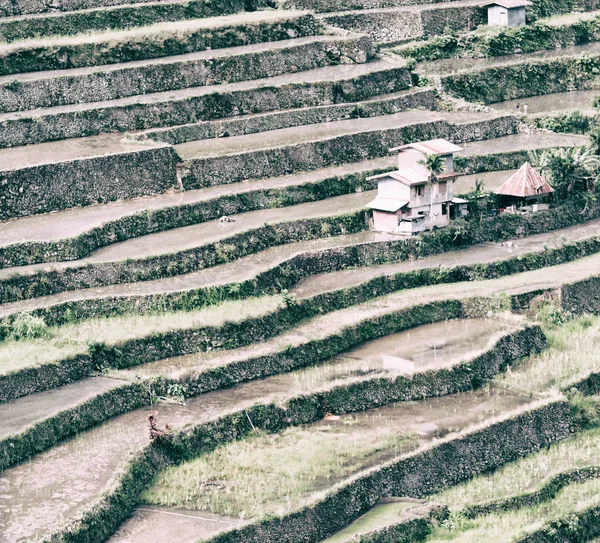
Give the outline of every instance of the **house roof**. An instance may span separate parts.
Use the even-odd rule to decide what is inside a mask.
[[[485,3],[480,7],[487,7],[497,5],[508,9],[515,8],[531,6],[533,4],[527,0],[496,0],[494,1],[490,1]]]
[[[456,178],[460,176],[465,175],[461,172],[451,171],[453,172],[441,172],[440,174],[436,175],[436,179],[439,181],[443,181],[449,179]]]
[[[386,198],[377,197],[377,198],[366,205],[365,207],[377,210],[379,211],[396,212],[403,207],[408,204],[408,201],[404,201]]]
[[[444,155],[452,154],[459,151],[462,151],[462,148],[444,139],[436,139],[432,140],[412,143],[403,145],[389,150],[390,153],[400,151],[411,148],[419,151],[425,154]]]
[[[396,181],[398,181],[409,186],[417,185],[427,183],[429,179],[428,175],[419,170],[412,168],[398,170],[389,172],[369,177],[368,180],[382,179],[388,177]]]
[[[540,174],[527,162],[506,181],[501,186],[496,192],[496,194],[523,198],[553,193],[555,191]]]

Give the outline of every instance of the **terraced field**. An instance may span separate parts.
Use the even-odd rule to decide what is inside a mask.
[[[498,188],[534,152],[588,146],[588,136],[541,131],[529,124],[537,115],[579,110],[591,117],[597,82],[597,39],[503,57],[412,61],[402,51],[443,35],[471,32],[487,20],[479,1],[466,0],[280,1],[81,0],[34,2],[0,0],[0,421],[0,542],[221,543],[439,541],[593,541],[598,535],[598,469],[592,456],[598,437],[595,397],[600,379],[595,349],[600,309],[600,207],[596,201],[561,202],[536,214],[474,217],[412,238],[373,231],[367,203],[375,198],[376,175],[397,165],[391,147],[442,137],[458,144],[456,196]],[[561,29],[595,24],[598,5],[590,1],[563,9],[535,0],[528,17],[554,16],[546,24]],[[511,100],[528,100],[528,116]]]

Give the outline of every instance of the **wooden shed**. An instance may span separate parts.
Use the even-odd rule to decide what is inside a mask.
[[[495,193],[500,196],[504,204],[522,206],[538,202],[554,192],[554,190],[542,176],[527,162],[506,181],[501,186]]]

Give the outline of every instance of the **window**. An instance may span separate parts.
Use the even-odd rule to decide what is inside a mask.
[[[441,212],[442,216],[446,216],[447,215],[447,211],[448,205],[444,203],[444,204],[441,205]]]
[[[423,197],[424,187],[423,185],[419,185],[415,187],[415,192],[417,197]]]
[[[438,194],[441,195],[445,194],[447,190],[447,182],[441,182],[439,183],[438,184]]]

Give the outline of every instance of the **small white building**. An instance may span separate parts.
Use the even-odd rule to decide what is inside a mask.
[[[482,7],[488,7],[488,26],[517,27],[526,24],[526,8],[533,4],[526,0],[497,0],[484,3]]]
[[[440,139],[423,142],[418,142],[391,149],[390,152],[398,152],[398,170],[374,176],[368,179],[376,179],[378,183],[377,198],[366,206],[373,210],[373,226],[376,231],[411,235],[429,229],[448,225],[451,219],[467,216],[467,201],[454,197],[454,182],[460,174],[454,171],[453,154],[463,149],[446,140]],[[429,155],[442,156],[445,160],[445,170],[433,179],[426,167],[421,163]]]

